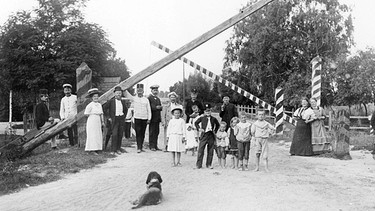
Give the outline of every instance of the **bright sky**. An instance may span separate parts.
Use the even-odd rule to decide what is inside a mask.
[[[96,23],[102,26],[116,50],[119,57],[123,58],[133,74],[137,73],[167,55],[149,44],[154,40],[173,50],[177,49],[233,16],[246,4],[247,0],[148,0],[90,0],[84,12],[87,21]],[[358,49],[363,49],[367,46],[375,46],[375,35],[374,20],[375,0],[339,0],[344,3],[353,6],[354,28],[355,26],[354,38]],[[223,65],[225,41],[231,37],[232,27],[184,56],[219,75]],[[176,82],[182,79],[183,65],[181,61],[176,61],[143,81],[146,87],[155,84],[159,84],[161,90],[167,90]],[[4,23],[10,14],[22,9],[30,9],[38,4],[36,0],[0,0],[0,24]],[[193,72],[193,69],[185,65],[186,75]]]

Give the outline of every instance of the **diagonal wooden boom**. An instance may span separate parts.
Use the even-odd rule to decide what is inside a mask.
[[[259,105],[260,105],[268,110],[272,113],[276,113],[276,108],[252,94],[240,87],[221,77],[203,67],[188,59],[184,57],[180,57],[179,59],[190,66],[202,73],[206,75],[207,77],[216,82],[219,82],[229,88],[254,102]],[[154,41],[152,41],[152,45],[163,51],[167,53],[172,53],[173,51],[166,47]],[[284,113],[283,115],[283,119],[288,122],[296,126],[296,122],[289,116]]]
[[[123,89],[127,89],[133,86],[147,77],[155,73],[164,67],[168,65],[180,57],[184,55],[206,42],[227,29],[234,25],[243,19],[257,11],[274,0],[260,0],[260,1],[240,11],[240,13],[232,17],[205,33],[188,43],[183,46],[177,50],[173,53],[168,55],[162,59],[152,64],[143,70],[131,77],[123,81],[118,85]],[[24,144],[27,149],[23,148],[21,154],[22,155],[26,154],[26,153],[47,140],[63,131],[70,126],[83,117],[83,113],[81,112],[75,117],[66,119],[44,133],[30,141],[31,143]],[[114,96],[114,87],[113,87],[105,93],[99,97],[99,100],[102,104]]]

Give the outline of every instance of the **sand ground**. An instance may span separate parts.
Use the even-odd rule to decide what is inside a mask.
[[[189,154],[182,154],[182,167],[171,167],[171,154],[159,151],[153,152],[148,150],[144,153],[137,154],[135,148],[126,148],[129,152],[112,159],[107,162],[92,169],[82,171],[76,174],[65,175],[64,179],[46,184],[28,188],[16,193],[0,197],[0,210],[25,210],[30,211],[55,210],[129,210],[132,206],[129,201],[134,200],[145,191],[145,182],[148,172],[153,171],[159,172],[164,180],[162,184],[164,200],[160,205],[144,207],[140,210],[229,210],[375,210],[375,163],[368,151],[351,151],[353,159],[345,161],[328,158],[288,156],[289,146],[276,144],[270,144],[270,172],[266,173],[262,167],[260,172],[245,171],[241,172],[230,168],[222,169],[217,166],[217,158],[214,157],[215,169],[194,169],[196,158]],[[251,152],[251,167],[254,167],[254,156]]]

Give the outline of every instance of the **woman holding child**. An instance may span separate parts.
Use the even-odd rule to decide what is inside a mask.
[[[304,97],[301,100],[301,104],[302,106],[295,111],[293,115],[294,118],[297,122],[297,124],[294,132],[291,146],[290,150],[290,154],[293,155],[306,156],[310,156],[314,154],[312,149],[311,134],[311,128],[310,123],[314,114],[314,113],[310,106],[308,98]]]

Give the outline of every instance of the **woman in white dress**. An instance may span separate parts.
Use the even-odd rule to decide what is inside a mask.
[[[171,111],[174,117],[174,118],[169,121],[167,129],[167,140],[168,144],[167,149],[170,152],[172,152],[172,166],[181,166],[180,160],[181,156],[181,152],[185,151],[186,126],[185,123],[184,119],[180,118],[181,116],[182,110],[182,106],[177,106]],[[177,153],[177,163],[176,163],[175,159]]]
[[[98,151],[102,150],[103,146],[103,140],[102,127],[104,127],[105,126],[103,116],[103,111],[102,106],[98,101],[99,96],[99,92],[97,88],[93,88],[88,91],[88,96],[93,100],[86,107],[84,113],[87,117],[88,116],[87,120],[86,129],[87,137],[86,142],[85,151],[91,152],[96,155]]]

